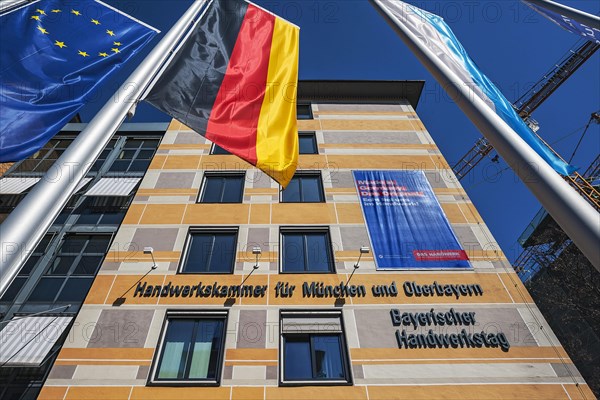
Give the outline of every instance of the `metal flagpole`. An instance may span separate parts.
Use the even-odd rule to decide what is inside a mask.
[[[530,3],[547,9],[556,13],[572,19],[580,23],[596,30],[600,30],[600,17],[582,11],[574,8],[572,8],[556,2],[548,0],[523,0],[527,3]]]
[[[174,47],[194,22],[195,17],[201,10],[207,0],[196,0],[148,55],[61,156],[43,178],[9,215],[0,226],[0,297],[4,294],[43,236],[74,192],[78,184],[88,171],[124,120],[129,110],[136,104],[144,90],[170,55]]]
[[[369,0],[421,62],[447,92],[453,100],[477,127],[483,135],[491,143],[543,206],[588,259],[596,269],[600,270],[600,214],[585,200],[558,174],[480,98],[466,85],[413,33],[388,9],[383,5],[381,0]]]
[[[0,1],[0,14],[3,14],[9,10],[15,9],[16,8],[22,5],[30,2],[30,0],[4,0]]]

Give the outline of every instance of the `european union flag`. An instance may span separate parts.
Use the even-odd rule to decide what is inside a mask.
[[[65,125],[92,96],[106,78],[141,49],[159,31],[98,1],[90,0],[77,1],[51,0],[40,0],[0,16],[0,162],[17,161],[34,154]]]

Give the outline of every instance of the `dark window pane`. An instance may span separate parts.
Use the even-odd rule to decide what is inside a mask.
[[[136,159],[136,160],[132,162],[130,167],[128,171],[131,172],[145,172],[149,166],[151,161],[149,160],[140,160]]]
[[[342,359],[340,338],[339,335],[313,335],[312,339],[313,353],[315,364],[315,379],[345,379],[345,376]]]
[[[235,177],[227,177],[223,180],[225,182],[223,195],[222,200],[223,203],[238,203],[242,202],[243,196],[244,178],[240,176]]]
[[[315,133],[299,133],[299,154],[318,154],[318,149],[316,141]]]
[[[226,232],[222,233],[192,233],[185,263],[183,267],[183,272],[210,273],[231,273],[235,256],[236,234],[232,232]]]
[[[137,149],[142,146],[142,145],[144,141],[139,139],[128,139],[125,144],[124,147],[126,149]]]
[[[297,104],[297,119],[301,120],[304,119],[312,119],[312,109],[310,104]]]
[[[123,160],[132,160],[136,154],[137,152],[137,150],[122,150],[118,157],[118,159]]]
[[[311,233],[306,235],[307,270],[315,272],[326,272],[330,271],[330,251],[326,233]]]
[[[101,214],[101,218],[99,222],[100,224],[107,225],[119,225],[122,221],[125,215],[125,211],[120,211],[122,212],[109,212]]]
[[[35,302],[53,302],[62,285],[64,281],[64,278],[53,278],[47,277],[41,279],[30,296],[28,301]]]
[[[194,320],[175,320],[169,321],[162,352],[157,378],[171,380],[184,378],[185,363],[187,359],[191,346],[194,324]]]
[[[72,235],[66,237],[64,242],[60,249],[60,253],[80,253],[84,248],[86,244],[89,237],[82,235],[81,236],[77,235]]]
[[[282,202],[324,202],[322,183],[320,174],[306,174],[304,173],[294,176],[286,188],[282,193]]]
[[[319,202],[323,201],[322,195],[321,182],[320,176],[302,177],[302,202]]]
[[[77,221],[77,224],[82,225],[93,225],[98,224],[102,216],[102,214],[100,213],[94,212],[90,210],[84,210],[84,211],[79,217]]]
[[[57,300],[59,302],[77,302],[81,303],[85,298],[93,282],[93,278],[70,278],[66,283],[59,296]]]
[[[220,202],[223,190],[223,183],[222,178],[218,177],[206,176],[205,180],[206,179],[203,196],[202,197],[201,202],[210,203],[216,203]]]
[[[46,172],[50,169],[53,164],[55,160],[43,160],[45,161],[41,161],[33,171],[36,172]]]
[[[57,256],[52,262],[49,269],[46,271],[46,275],[67,275],[77,256]]]
[[[94,276],[99,268],[103,260],[104,256],[83,256],[77,264],[73,273],[75,275],[90,275]]]
[[[309,336],[306,335],[290,336],[284,338],[284,380],[309,380],[313,378]]]
[[[117,172],[127,171],[128,168],[131,161],[129,160],[115,160],[110,168],[110,171],[114,172],[119,171]]]
[[[158,139],[144,139],[144,143],[142,147],[148,149],[148,148],[155,149],[158,147],[160,140]]]
[[[244,176],[238,175],[207,175],[205,178],[204,190],[200,202],[207,203],[238,203],[242,202],[243,196],[244,180]]]
[[[294,177],[289,183],[287,187],[283,190],[282,195],[282,202],[301,202],[300,185],[300,180]]]
[[[21,276],[26,276],[30,274],[33,268],[38,261],[41,257],[40,255],[32,255],[28,260],[21,270],[19,271],[18,275]]]
[[[291,233],[287,233],[283,235],[283,261],[282,270],[285,272],[301,272],[305,271],[306,260],[305,259],[305,254],[304,235]]]
[[[284,232],[282,235],[283,256],[282,257],[282,272],[329,272],[332,270],[333,262],[331,255],[330,243],[326,232],[309,232],[305,233],[297,232]]]
[[[155,151],[153,150],[141,150],[138,154],[137,159],[146,160],[150,160],[154,154]]]
[[[184,272],[206,272],[208,264],[210,260],[215,239],[213,235],[201,234],[192,234],[190,238],[190,243],[188,249],[186,261],[184,267]]]
[[[21,289],[27,280],[27,278],[21,277],[16,277],[0,300],[0,302],[10,302],[14,301],[14,300]]]
[[[235,234],[219,234],[215,236],[214,246],[212,250],[212,255],[208,272],[212,272],[227,273],[231,272],[233,262],[235,258]]]
[[[108,249],[110,242],[110,237],[108,236],[97,235],[93,235],[88,237],[89,241],[85,249],[86,253],[97,253],[104,254]]]
[[[231,153],[219,146],[215,144],[214,143],[211,154],[216,155],[230,155]]]

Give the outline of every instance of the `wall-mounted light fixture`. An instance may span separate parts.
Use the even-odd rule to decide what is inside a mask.
[[[359,257],[356,263],[355,265],[354,263],[354,268],[357,269],[359,268],[359,265],[362,255],[370,253],[370,248],[366,246],[362,246],[359,251]]]
[[[255,265],[253,267],[254,269],[258,269],[259,265],[258,263],[262,252],[261,248],[258,246],[254,246],[252,250],[252,255],[253,253],[256,257]]]
[[[153,253],[153,248],[151,247],[144,247],[143,252],[145,254],[150,254],[152,259],[153,264],[151,268],[153,270],[157,268]]]
[[[259,260],[262,253],[261,247],[257,246],[253,246],[252,250],[252,254],[254,254],[256,258],[255,261],[255,265],[253,266],[253,270],[244,278],[241,284],[242,286],[246,281],[250,276],[251,276],[253,272],[259,268]]]
[[[370,248],[366,246],[362,246],[359,250],[359,257],[357,261],[354,265],[354,268],[349,278],[346,283],[346,285],[349,283],[353,276],[355,272],[360,266],[359,264],[363,254],[367,254],[370,253]]]

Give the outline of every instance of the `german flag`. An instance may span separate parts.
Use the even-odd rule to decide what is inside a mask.
[[[298,72],[299,32],[298,27],[244,0],[214,0],[209,6],[201,20],[185,41],[155,84],[145,100],[233,154],[240,157],[268,174],[285,188],[294,174],[298,158],[298,137],[296,117],[296,99]]]

